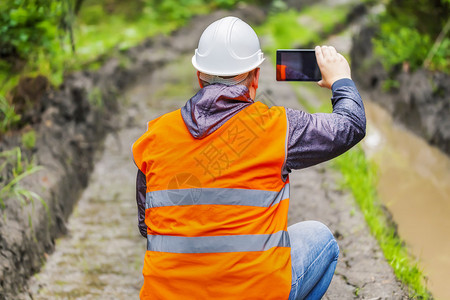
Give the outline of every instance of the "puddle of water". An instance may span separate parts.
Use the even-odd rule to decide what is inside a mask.
[[[420,265],[429,279],[428,286],[433,295],[438,299],[450,299],[450,290],[447,285],[450,273],[450,159],[436,148],[430,146],[423,140],[404,129],[394,124],[390,115],[376,104],[365,101],[366,111],[368,122],[367,135],[363,142],[363,146],[366,152],[378,165],[379,176],[377,189],[380,198],[386,205],[392,214],[395,221],[398,225],[399,235],[407,244],[414,256],[418,258]]]

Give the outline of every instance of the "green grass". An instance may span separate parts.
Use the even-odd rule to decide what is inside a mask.
[[[341,5],[333,7],[325,6],[318,4],[307,7],[301,11],[297,11],[292,9],[276,13],[270,15],[265,23],[255,29],[258,35],[267,39],[268,41],[262,45],[265,52],[274,54],[276,49],[301,48],[305,48],[312,47],[320,42],[323,36],[333,31],[336,26],[345,23],[347,15],[351,8],[349,5]]]
[[[332,32],[337,24],[341,24],[345,22],[347,15],[349,12],[351,7],[349,5],[329,6],[317,5],[313,5],[315,6],[310,6],[305,9],[301,12],[302,15],[306,15],[311,19],[321,24],[321,31],[326,34]]]
[[[0,187],[0,209],[5,210],[5,199],[15,199],[23,206],[24,206],[31,202],[34,208],[34,200],[38,200],[46,210],[47,214],[49,214],[48,204],[37,194],[22,187],[20,183],[23,179],[37,172],[43,168],[40,166],[36,166],[34,162],[28,160],[22,156],[22,151],[18,146],[10,150],[0,152],[0,174],[4,174],[3,170],[11,170],[12,178],[2,178],[2,184]],[[32,225],[30,220],[30,226]]]
[[[426,288],[424,276],[417,263],[408,251],[403,242],[396,234],[394,229],[387,219],[377,195],[376,189],[377,175],[377,169],[375,164],[367,159],[361,147],[357,146],[332,161],[332,165],[341,172],[343,176],[342,187],[351,191],[355,200],[363,214],[373,236],[377,239],[386,259],[392,267],[396,276],[405,284],[408,286],[410,297],[418,299],[427,299],[431,298]]]
[[[22,134],[21,139],[22,147],[23,145],[24,149],[31,150],[35,147],[36,143],[36,134],[35,130],[32,129]]]
[[[303,108],[307,111],[313,113],[317,112],[328,113],[332,113],[332,106],[330,101],[320,101],[316,103],[310,103],[312,102],[305,97],[305,92],[313,95],[319,99],[323,100],[324,99],[328,100],[331,96],[331,91],[325,88],[320,88],[316,83],[302,82],[290,82],[291,85],[297,97],[297,99]]]
[[[15,113],[14,107],[8,102],[6,98],[1,95],[0,96],[0,137],[5,133],[11,128],[15,126],[18,122],[20,122],[21,117]]]

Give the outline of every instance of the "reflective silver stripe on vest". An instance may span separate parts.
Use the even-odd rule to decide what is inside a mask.
[[[217,236],[186,237],[180,236],[156,235],[147,235],[147,251],[177,253],[214,253],[237,252],[265,251],[275,247],[290,247],[290,243],[289,236],[287,231],[281,231],[271,234],[241,235]]]
[[[280,192],[260,190],[246,189],[216,188],[201,188],[183,189],[169,190],[151,191],[146,194],[146,208],[186,205],[236,205],[262,207],[269,207],[277,204],[281,201],[289,198],[290,187],[287,183],[281,190]]]

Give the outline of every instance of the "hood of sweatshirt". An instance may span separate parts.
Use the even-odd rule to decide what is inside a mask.
[[[211,134],[237,113],[247,106],[255,102],[250,97],[248,88],[243,85],[237,85],[229,86],[221,84],[213,84],[203,88],[186,103],[181,109],[182,118],[192,136],[197,139],[201,139]]]

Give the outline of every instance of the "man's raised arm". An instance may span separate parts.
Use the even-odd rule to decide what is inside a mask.
[[[322,74],[322,80],[318,82],[318,85],[332,90],[332,98],[333,112],[311,114],[301,111],[287,108],[286,111],[289,124],[289,130],[288,151],[286,163],[286,171],[308,167],[333,158],[345,152],[359,142],[365,135],[366,119],[362,99],[354,83],[351,79],[351,74],[349,64],[341,54],[337,53],[334,47],[324,46],[315,48],[318,65]]]

